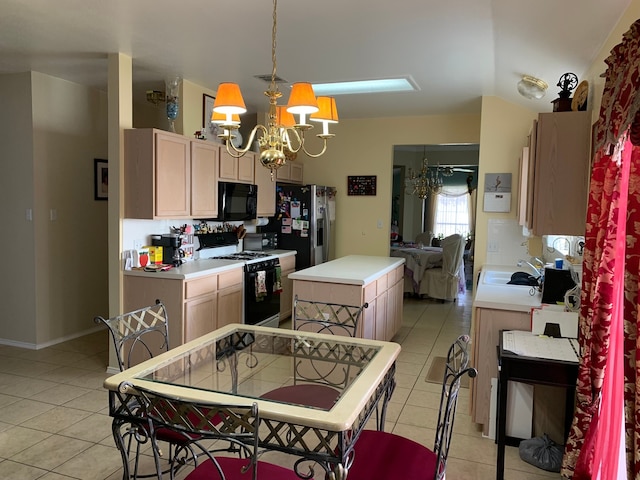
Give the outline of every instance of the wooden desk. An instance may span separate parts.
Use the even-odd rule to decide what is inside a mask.
[[[199,401],[228,404],[257,402],[260,414],[259,442],[262,448],[280,451],[302,457],[296,464],[296,471],[301,478],[305,478],[306,468],[317,462],[329,476],[333,473],[335,480],[344,480],[355,441],[371,416],[376,413],[379,429],[383,429],[385,408],[394,389],[395,362],[401,347],[395,343],[248,325],[230,324],[106,379],[103,386],[109,390],[109,413],[113,418],[113,433],[123,459],[123,479],[128,479],[128,463],[120,429],[141,421],[130,407],[135,399],[135,391],[120,391],[118,387],[123,381],[162,393]],[[266,399],[263,394],[292,382],[296,384],[326,384],[338,390],[339,396],[333,405],[326,407]]]
[[[573,414],[575,391],[578,373],[578,363],[556,360],[522,356],[503,349],[503,332],[501,331],[499,337],[498,357],[499,371],[497,420],[497,431],[496,435],[497,451],[496,480],[504,480],[505,444],[518,445],[511,439],[506,437],[506,418],[508,387],[508,381],[515,381],[524,383],[566,387],[567,391],[565,406],[565,440],[568,434],[571,425]]]

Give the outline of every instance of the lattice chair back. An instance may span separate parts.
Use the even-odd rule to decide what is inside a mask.
[[[184,398],[166,395],[133,385],[124,381],[119,387],[120,393],[132,393],[138,396],[142,410],[143,417],[148,420],[152,438],[160,429],[168,429],[182,436],[187,440],[198,437],[199,442],[191,443],[191,448],[184,450],[185,457],[182,462],[196,466],[199,472],[192,472],[194,478],[206,478],[223,480],[229,478],[244,478],[256,480],[257,476],[258,429],[260,421],[257,403],[238,405],[191,401]],[[217,457],[209,450],[201,445],[207,441],[222,440],[231,444],[241,452],[240,457]],[[152,442],[154,458],[158,474],[158,478],[162,478],[161,460],[156,441]]]
[[[293,330],[307,331],[353,337],[357,335],[359,321],[364,309],[368,307],[368,302],[360,306],[354,306],[341,304],[327,303],[299,299],[297,294],[294,299],[293,322]]]
[[[113,341],[120,370],[124,370],[169,349],[168,326],[168,317],[165,305],[159,300],[153,305],[106,319],[101,316],[96,316],[93,321],[106,325]]]
[[[467,350],[469,339],[469,335],[462,335],[452,344],[448,351],[442,387],[438,420],[434,445],[434,452],[437,457],[436,469],[434,480],[444,479],[446,465],[453,429],[461,380],[464,375],[474,377],[478,374],[475,368],[468,367],[469,357]]]

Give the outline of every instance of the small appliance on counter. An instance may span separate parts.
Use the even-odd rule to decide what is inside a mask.
[[[177,234],[164,234],[160,235],[152,235],[151,238],[153,246],[162,246],[162,263],[167,265],[180,266],[184,261],[184,251],[180,248],[181,244],[181,237]]]
[[[245,250],[253,251],[274,250],[278,248],[278,240],[276,232],[264,232],[260,233],[247,233],[243,241],[243,246]]]

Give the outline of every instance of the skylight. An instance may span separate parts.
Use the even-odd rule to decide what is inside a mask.
[[[420,90],[413,80],[409,77],[395,78],[372,80],[366,80],[330,83],[313,84],[313,90],[316,95],[336,95],[349,94],[372,93],[415,91]]]

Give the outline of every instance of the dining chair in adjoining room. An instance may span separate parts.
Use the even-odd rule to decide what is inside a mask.
[[[294,384],[281,387],[263,394],[260,398],[299,404],[327,409],[331,408],[337,399],[342,388],[349,379],[349,372],[344,370],[337,371],[334,364],[330,370],[326,370],[319,362],[304,360],[304,364],[294,356]],[[292,326],[293,330],[355,337],[358,332],[359,321],[364,310],[368,307],[368,303],[358,306],[321,302],[299,299],[296,294],[294,301],[292,320]]]
[[[395,434],[377,430],[363,430],[356,442],[352,454],[353,461],[349,469],[348,480],[394,479],[411,480],[440,480],[444,478],[450,444],[452,439],[454,423],[460,385],[463,376],[476,377],[477,370],[468,366],[469,357],[467,350],[470,336],[462,335],[452,344],[448,351],[442,386],[434,447],[430,449],[412,440]]]
[[[442,300],[455,300],[458,295],[459,289],[464,286],[464,267],[463,263],[464,249],[466,241],[460,234],[454,234],[447,237],[442,240],[442,267],[429,269],[425,271],[422,281],[421,288],[429,297]]]
[[[432,241],[434,237],[434,234],[430,232],[422,232],[418,234],[417,233],[414,243],[418,244],[422,244],[424,246],[431,246]]]
[[[120,371],[124,371],[132,366],[169,350],[168,317],[165,305],[159,299],[155,304],[106,319],[101,316],[95,316],[94,321],[107,327],[115,349],[116,357]],[[147,474],[139,472],[139,464],[141,449],[149,440],[149,433],[147,429],[147,422],[142,420],[136,423],[125,422],[121,427],[120,435],[114,434],[114,438],[121,453],[124,465],[133,460],[133,470],[130,477],[135,478],[155,477],[157,472]],[[181,463],[176,457],[181,451],[188,448],[198,439],[194,437],[188,439],[170,430],[159,429],[156,433],[156,439],[169,444],[169,450],[167,471],[181,468]],[[132,411],[139,410],[139,405],[135,404],[128,407]]]
[[[240,452],[240,456],[231,456],[215,455],[199,443],[194,445],[194,462],[186,462],[193,469],[180,478],[188,480],[300,480],[294,471],[278,465],[258,460],[258,456],[260,416],[257,403],[247,404],[222,404],[207,402],[198,402],[161,393],[124,382],[118,387],[121,393],[131,393],[138,396],[153,439],[159,430],[169,430],[182,437],[187,441],[191,438],[197,437],[204,441],[230,443]],[[154,462],[157,470],[157,478],[162,479],[159,453],[156,444],[152,441]]]

